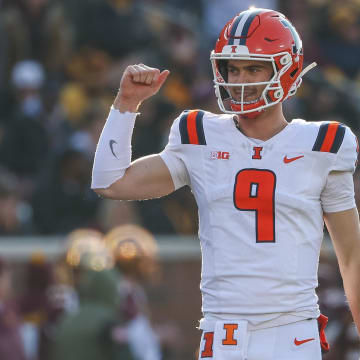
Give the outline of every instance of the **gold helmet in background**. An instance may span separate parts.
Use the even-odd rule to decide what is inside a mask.
[[[101,232],[91,229],[83,228],[72,231],[68,234],[67,239],[68,244],[67,248],[66,259],[67,264],[73,267],[82,267],[98,271],[112,268],[114,264],[112,253],[103,240],[103,235]]]
[[[104,236],[104,241],[112,252],[117,267],[126,275],[138,277],[147,277],[153,275],[156,269],[157,245],[155,238],[149,231],[137,225],[131,224],[116,226]]]

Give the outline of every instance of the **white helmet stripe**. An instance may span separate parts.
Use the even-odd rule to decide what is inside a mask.
[[[237,27],[234,37],[239,37],[235,39],[234,38],[233,44],[235,45],[239,45],[240,43],[240,37],[242,33],[244,26],[248,18],[252,15],[252,11],[247,11],[249,12],[244,12],[244,14],[241,19]]]

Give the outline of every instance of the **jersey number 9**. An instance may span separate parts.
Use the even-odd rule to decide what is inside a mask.
[[[235,177],[234,192],[233,199],[235,208],[241,211],[254,211],[256,216],[256,243],[262,243],[275,242],[275,204],[274,200],[275,196],[276,180],[276,174],[270,170],[264,169],[256,169],[250,168],[246,169],[240,170]]]

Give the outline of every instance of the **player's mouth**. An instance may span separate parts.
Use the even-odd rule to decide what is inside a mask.
[[[233,100],[236,102],[241,102],[242,97],[243,95],[243,103],[246,104],[251,104],[256,102],[259,100],[258,93],[257,89],[245,89],[242,95],[242,89],[234,89],[233,92]]]
[[[242,105],[240,104],[248,105],[256,103],[260,100],[260,97],[257,98],[253,100],[251,100],[240,102],[242,101],[237,101],[236,99],[232,98],[232,102],[237,105]]]

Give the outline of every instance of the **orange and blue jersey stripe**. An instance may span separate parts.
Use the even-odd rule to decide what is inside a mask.
[[[337,153],[343,141],[345,133],[345,126],[337,122],[326,122],[328,123],[323,123],[320,127],[315,143],[312,150],[315,151]]]
[[[198,110],[191,110],[193,111],[188,111],[183,114],[180,119],[179,126],[182,144],[206,145],[205,134],[204,135],[203,123],[204,111]]]

